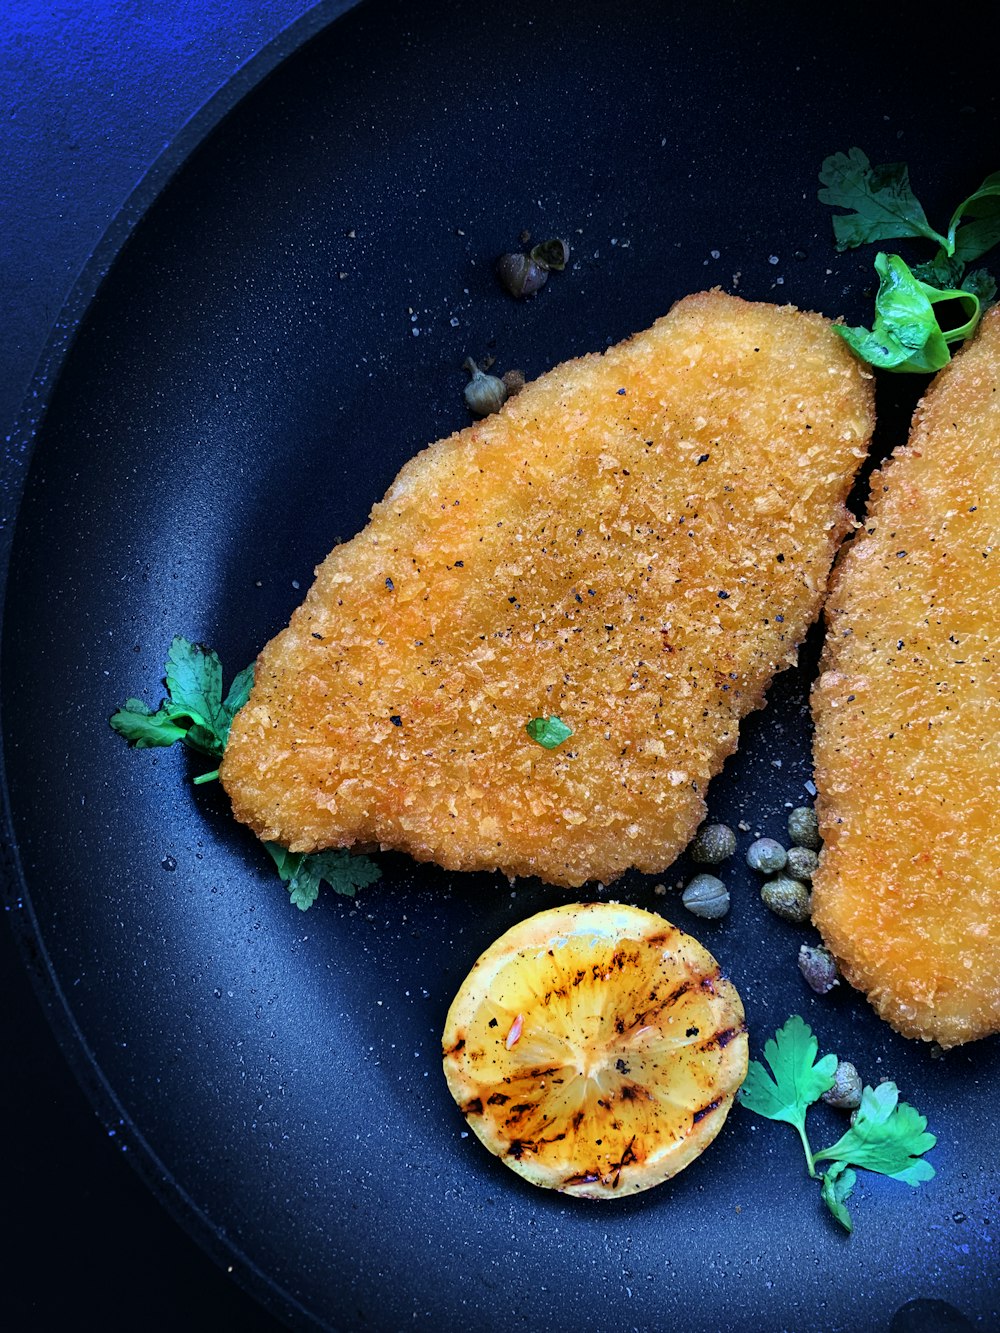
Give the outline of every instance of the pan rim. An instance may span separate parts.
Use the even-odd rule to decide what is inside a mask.
[[[243,63],[185,122],[142,175],[94,247],[55,318],[13,420],[2,458],[3,497],[0,501],[0,643],[5,629],[10,558],[26,481],[40,429],[87,314],[136,230],[191,157],[274,71],[364,0],[319,0]],[[250,1259],[232,1239],[221,1234],[148,1143],[107,1080],[71,1010],[41,934],[18,849],[8,782],[3,730],[0,725],[0,893],[18,954],[57,1046],[104,1131],[116,1137],[129,1162],[156,1200],[217,1267],[224,1268],[240,1287],[282,1323],[318,1328],[323,1326],[301,1302]]]

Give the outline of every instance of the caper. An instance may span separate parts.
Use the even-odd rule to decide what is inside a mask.
[[[689,853],[694,863],[714,865],[720,864],[732,857],[735,852],[737,842],[735,833],[729,826],[719,823],[709,823],[702,826],[690,846]]]
[[[529,258],[548,270],[562,271],[568,262],[570,251],[568,243],[562,239],[556,238],[535,245],[529,253]]]
[[[788,831],[789,837],[793,844],[810,849],[816,852],[820,850],[822,843],[819,832],[818,818],[814,808],[806,806],[793,809],[788,815]]]
[[[797,924],[806,923],[810,918],[810,894],[807,886],[801,882],[784,875],[779,875],[764,884],[761,890],[761,899],[769,909],[784,919]]]
[[[695,915],[707,919],[716,919],[726,915],[730,906],[730,896],[726,885],[716,877],[705,873],[700,873],[692,878],[682,893],[682,901],[685,907]]]
[[[804,978],[813,991],[823,995],[839,983],[837,964],[831,952],[823,947],[803,944],[800,948],[798,958],[798,967]]]
[[[803,882],[811,884],[813,874],[818,866],[819,860],[817,853],[809,848],[796,845],[788,849],[787,853],[786,868],[789,875]]]
[[[860,1106],[862,1098],[862,1080],[855,1066],[847,1061],[839,1061],[834,1074],[834,1084],[830,1089],[822,1094],[822,1101],[839,1109],[855,1111]]]
[[[549,269],[527,255],[519,253],[508,253],[501,256],[496,262],[496,272],[499,279],[510,294],[516,298],[521,298],[534,294],[544,285],[548,278]]]
[[[481,370],[471,357],[466,359],[462,367],[470,373],[471,378],[464,391],[465,403],[474,414],[483,417],[498,411],[508,396],[508,391],[502,380]]]
[[[787,855],[785,849],[776,840],[766,837],[755,840],[748,849],[746,855],[747,864],[753,869],[766,874],[777,872],[783,869],[786,865]]]

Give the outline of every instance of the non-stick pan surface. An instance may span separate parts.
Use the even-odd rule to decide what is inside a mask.
[[[327,894],[305,915],[292,908],[266,856],[180,750],[129,752],[105,721],[128,694],[159,700],[164,653],[175,632],[213,644],[233,673],[285,622],[330,546],[356,532],[403,462],[429,441],[465,424],[463,358],[491,355],[529,375],[646,326],[682,294],[713,285],[860,321],[870,309],[872,249],[838,256],[815,176],[824,156],[859,144],[876,162],[905,159],[931,216],[941,217],[998,164],[995,92],[969,84],[967,46],[933,42],[899,15],[803,17],[795,5],[467,6],[370,1],[333,24],[250,94],[182,167],[135,231],[84,317],[37,436],[19,505],[4,617],[2,717],[6,778],[26,941],[40,959],[67,1052],[104,1115],[167,1204],[274,1309],[301,1327],[778,1330],[886,1329],[907,1302],[948,1302],[977,1327],[997,1327],[997,1041],[944,1055],[896,1037],[847,986],[820,999],[805,987],[794,962],[805,933],[767,915],[750,871],[733,863],[733,910],[722,923],[697,923],[653,886],[682,876],[625,877],[613,895],[670,915],[714,951],[746,1000],[752,1051],[793,1011],[872,1082],[892,1077],[938,1133],[935,1180],[918,1190],[870,1176],[859,1185],[850,1239],[824,1214],[792,1133],[735,1108],[714,1148],[673,1182],[632,1200],[597,1206],[532,1189],[469,1137],[443,1082],[438,1041],[448,1003],[478,953],[511,923],[566,896],[536,883],[451,874],[384,854],[382,882],[352,901]],[[711,813],[752,834],[782,835],[788,807],[810,799],[808,692],[818,645],[814,634],[797,669],[780,678],[709,797]],[[491,262],[523,232],[570,239],[573,262],[533,300],[517,304],[496,285]],[[878,454],[900,442],[923,381],[891,376],[880,383]]]

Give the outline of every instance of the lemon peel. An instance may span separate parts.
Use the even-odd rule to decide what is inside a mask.
[[[716,1138],[746,1073],[748,1057],[744,1010],[735,986],[721,975],[717,961],[697,940],[654,913],[620,903],[578,903],[545,910],[513,926],[481,955],[461,986],[449,1010],[443,1036],[444,1072],[452,1095],[478,1138],[509,1167],[536,1185],[595,1200],[626,1196],[662,1183],[691,1163]]]

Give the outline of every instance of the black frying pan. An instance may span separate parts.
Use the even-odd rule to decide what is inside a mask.
[[[157,699],[164,652],[175,631],[212,643],[235,671],[285,622],[329,546],[355,530],[413,451],[464,423],[462,359],[491,352],[530,375],[646,326],[681,294],[713,284],[858,320],[868,313],[871,252],[837,256],[814,176],[825,155],[859,143],[877,162],[905,157],[931,214],[942,215],[996,165],[996,98],[969,86],[965,48],[932,45],[904,18],[866,11],[865,23],[804,22],[793,6],[579,4],[567,12],[513,3],[500,10],[371,1],[333,24],[248,96],[179,171],[134,232],[83,318],[50,399],[20,496],[4,616],[3,735],[12,842],[11,887],[66,1050],[104,1119],[182,1221],[276,1313],[298,1327],[486,1327],[885,1330],[908,1301],[946,1301],[980,1327],[996,1327],[996,1040],[940,1058],[894,1034],[846,987],[820,1000],[805,988],[794,964],[802,934],[766,914],[749,871],[732,870],[733,911],[722,924],[695,923],[641,875],[620,881],[614,894],[674,916],[713,949],[745,997],[753,1050],[793,1010],[871,1079],[892,1076],[938,1132],[937,1178],[919,1191],[870,1177],[858,1188],[855,1235],[847,1240],[821,1211],[792,1134],[735,1109],[714,1148],[668,1186],[610,1206],[590,1206],[533,1190],[467,1138],[440,1074],[438,1040],[449,1000],[477,954],[512,922],[565,896],[539,884],[449,874],[386,854],[383,882],[353,903],[327,895],[304,917],[290,907],[266,857],[179,751],[129,753],[104,721],[128,693]],[[807,693],[818,645],[814,635],[797,670],[780,678],[710,796],[712,814],[780,835],[788,806],[809,798]],[[525,230],[571,238],[575,263],[530,303],[515,304],[495,285],[491,261]],[[880,386],[879,453],[900,441],[921,382],[889,377]]]

